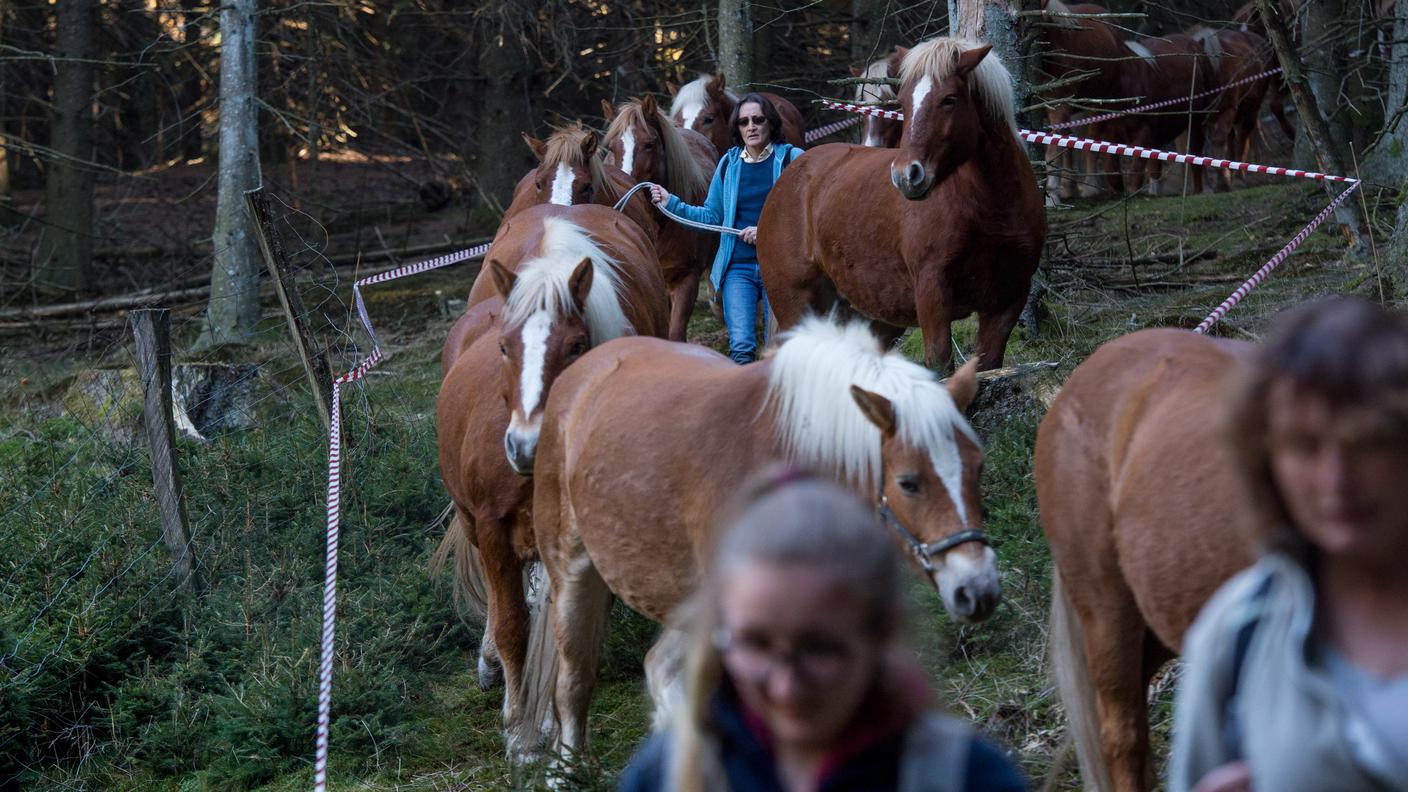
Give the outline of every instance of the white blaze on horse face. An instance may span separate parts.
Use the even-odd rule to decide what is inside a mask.
[[[688,129],[694,129],[695,120],[703,109],[703,103],[690,103],[681,109],[683,124],[683,128]]]
[[[884,147],[884,140],[876,129],[877,124],[873,121],[867,121],[865,128],[864,146],[869,147]]]
[[[621,166],[621,170],[628,174],[633,176],[633,169],[635,142],[635,138],[633,129],[628,127],[623,134],[621,139],[623,151]]]
[[[923,75],[914,89],[911,102],[912,108],[910,116],[907,120],[911,126],[917,123],[919,114],[925,100],[933,87],[932,79],[927,75]]]
[[[966,514],[966,508],[962,490],[963,472],[963,461],[957,439],[957,429],[948,441],[949,447],[942,453],[936,453],[938,449],[931,450],[931,463],[936,474],[942,482],[949,497],[952,502],[962,530],[968,530],[969,524]]]
[[[525,322],[521,332],[523,351],[520,386],[521,414],[512,416],[510,431],[532,431],[530,419],[540,404],[544,391],[546,349],[552,323],[552,317],[549,311],[538,311]]]
[[[559,163],[553,179],[550,202],[557,205],[568,206],[572,205],[572,189],[573,177],[572,170],[564,163]]]

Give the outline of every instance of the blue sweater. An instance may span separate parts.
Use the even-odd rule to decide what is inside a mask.
[[[734,147],[726,153],[715,170],[703,206],[688,205],[673,194],[665,206],[666,211],[692,221],[737,228],[739,192],[742,168],[741,147]],[[716,294],[728,265],[732,261],[735,247],[741,240],[734,234],[723,234],[709,275]],[[785,143],[774,144],[774,155],[772,159],[772,181],[775,183],[783,167],[803,154],[803,150]]]

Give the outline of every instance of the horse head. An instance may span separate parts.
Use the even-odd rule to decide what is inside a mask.
[[[892,148],[898,146],[902,133],[904,122],[871,115],[862,116],[862,144],[868,147]],[[875,79],[899,77],[899,64],[910,49],[897,45],[890,55],[872,63],[864,70],[851,67],[852,76]],[[856,103],[873,103],[894,102],[897,97],[894,87],[890,84],[870,83],[857,83],[853,97]]]
[[[881,491],[882,515],[936,587],[950,617],[959,622],[978,622],[991,615],[1002,596],[995,556],[982,529],[980,476],[984,461],[983,451],[962,414],[976,393],[976,358],[961,368],[949,381],[946,389],[953,406],[920,405],[919,400],[906,404],[852,384],[851,394],[863,413],[881,432]]]
[[[898,150],[891,164],[891,181],[899,192],[908,199],[920,200],[976,153],[985,133],[985,116],[996,115],[1011,119],[1011,88],[1007,72],[995,56],[988,57],[992,45],[977,45],[942,36],[912,48],[901,64],[900,102],[906,119]]]
[[[530,174],[536,203],[551,203],[564,206],[591,203],[602,181],[599,162],[595,157],[599,142],[597,133],[577,123],[554,131],[546,142],[523,132],[523,138],[539,161],[538,167]]]
[[[619,168],[636,181],[654,181],[664,184],[665,147],[659,121],[661,116],[655,97],[647,94],[637,101],[629,102],[616,109],[609,115],[610,123],[603,140],[607,153],[606,162]]]
[[[728,120],[738,98],[727,89],[725,75],[721,73],[712,76],[704,75],[676,90],[670,110],[670,117],[675,126],[696,131],[709,138],[722,153],[732,147],[732,130],[728,129]]]

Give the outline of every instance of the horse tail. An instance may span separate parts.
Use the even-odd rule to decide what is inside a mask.
[[[431,558],[429,566],[430,575],[436,576],[440,574],[449,558],[453,556],[455,565],[454,586],[454,596],[456,607],[462,618],[471,613],[482,620],[487,613],[487,585],[479,550],[470,540],[467,517],[451,503],[447,510],[453,510],[454,514],[443,539]]]
[[[504,731],[510,759],[525,760],[538,758],[546,751],[550,738],[556,730],[554,706],[558,652],[553,628],[554,610],[550,582],[541,563],[535,563],[532,567],[529,590],[529,603],[532,614],[526,655],[516,697],[518,707],[509,709],[509,696],[505,698]]]
[[[1093,683],[1089,675],[1083,630],[1078,617],[1065,593],[1059,571],[1053,571],[1051,614],[1048,631],[1048,655],[1051,661],[1052,672],[1066,715],[1068,733],[1073,736],[1085,792],[1112,792],[1113,786],[1101,749],[1100,728]]]

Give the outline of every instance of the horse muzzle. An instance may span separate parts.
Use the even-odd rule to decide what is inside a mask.
[[[983,621],[992,615],[1001,600],[1001,586],[996,567],[995,553],[988,547],[983,547],[976,560],[971,554],[949,553],[933,575],[949,617],[959,623],[973,623]]]
[[[514,472],[522,476],[532,476],[538,438],[537,432],[525,433],[511,428],[504,434],[504,447],[508,461]]]
[[[903,169],[899,168],[892,162],[890,169],[890,175],[892,183],[903,196],[911,200],[919,200],[926,196],[933,182],[924,165],[916,160],[912,160]]]

